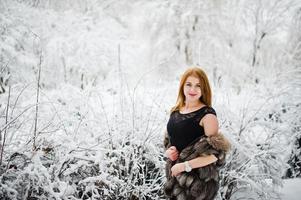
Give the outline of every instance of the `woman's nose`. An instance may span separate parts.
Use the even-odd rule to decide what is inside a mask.
[[[194,92],[197,91],[197,87],[192,87],[191,86],[190,91]]]

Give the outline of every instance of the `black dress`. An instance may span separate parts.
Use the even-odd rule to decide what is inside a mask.
[[[203,127],[199,125],[201,119],[207,114],[212,114],[216,115],[215,111],[212,107],[206,106],[203,107],[195,111],[185,114],[181,114],[178,110],[171,113],[169,120],[167,124],[167,130],[170,140],[171,145],[176,147],[179,152],[180,152],[187,146],[195,141],[199,137],[204,135],[204,129]]]

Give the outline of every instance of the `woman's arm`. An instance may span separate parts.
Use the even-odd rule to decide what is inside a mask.
[[[208,165],[217,161],[217,159],[215,155],[209,155],[207,156],[201,156],[194,159],[188,161],[189,166],[193,169],[196,168],[204,167],[204,166]],[[182,172],[185,171],[185,166],[184,162],[183,162],[175,164],[171,169],[172,173],[172,176],[176,176]]]
[[[207,136],[211,136],[217,134],[218,132],[218,122],[216,116],[212,114],[208,114],[204,116],[200,122],[200,125],[204,127],[204,131]],[[212,163],[216,162],[217,160],[216,156],[212,154],[212,155],[205,156],[201,156],[194,159],[188,161],[189,166],[193,169],[196,168],[203,167]],[[177,176],[180,173],[184,171],[185,171],[185,166],[184,162],[182,163],[178,163],[174,165],[171,169],[172,173],[173,176]]]
[[[218,133],[218,125],[219,127],[217,117],[213,114],[208,114],[206,115],[201,119],[199,125],[200,123],[200,126],[204,127],[204,131],[206,136],[209,136],[214,135]]]

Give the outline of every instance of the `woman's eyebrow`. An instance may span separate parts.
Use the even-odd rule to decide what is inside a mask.
[[[191,82],[187,81],[185,82],[187,83],[191,83],[192,84]],[[200,83],[196,83],[196,85],[200,85]]]

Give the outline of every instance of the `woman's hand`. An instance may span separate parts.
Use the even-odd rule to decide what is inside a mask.
[[[176,176],[180,174],[181,172],[185,171],[185,167],[184,163],[178,163],[174,165],[173,165],[171,169],[172,174],[170,175],[175,176]]]
[[[173,161],[177,160],[179,153],[175,146],[172,146],[168,148],[165,153],[168,158]]]

